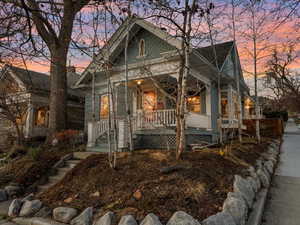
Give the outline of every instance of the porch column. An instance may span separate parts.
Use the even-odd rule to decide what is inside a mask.
[[[27,112],[27,116],[25,124],[24,137],[26,138],[30,138],[32,136],[34,121],[34,107],[32,103],[29,103],[28,106]]]
[[[95,122],[90,122],[92,121],[88,122],[88,129],[87,127],[88,133],[88,140],[87,147],[94,147],[96,142],[96,138],[95,138],[96,136],[94,126],[95,128],[94,124],[95,126]]]
[[[211,130],[212,129],[211,116],[211,85],[206,85],[206,91],[205,95],[206,94],[205,98],[206,106],[206,114],[208,118],[208,130]]]
[[[233,94],[231,85],[229,85],[228,88],[227,97],[228,95],[228,114],[229,120],[232,120],[234,118],[233,114],[234,116],[233,103]]]

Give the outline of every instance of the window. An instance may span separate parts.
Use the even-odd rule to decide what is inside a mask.
[[[103,95],[101,96],[100,105],[100,118],[108,118],[109,112],[109,99],[108,95]]]
[[[141,39],[139,45],[139,56],[145,56],[145,43],[144,39]]]
[[[197,113],[201,113],[201,103],[200,96],[194,96],[192,97],[188,97],[187,100],[187,105],[188,111]]]
[[[144,91],[143,94],[143,110],[148,111],[150,111],[155,110],[157,103],[157,96],[155,92],[156,91]]]
[[[48,113],[48,107],[41,107],[36,110],[35,121],[35,125],[37,126],[46,127],[48,124],[48,117],[47,119]]]
[[[221,92],[221,111],[222,117],[228,117],[228,99],[227,92]]]
[[[19,125],[24,125],[26,121],[27,115],[26,111],[25,113],[21,113],[23,114],[19,116],[16,118],[16,123]]]

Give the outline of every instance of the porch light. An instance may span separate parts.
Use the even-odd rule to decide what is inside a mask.
[[[141,85],[142,81],[143,80],[138,80],[137,83],[137,85]]]

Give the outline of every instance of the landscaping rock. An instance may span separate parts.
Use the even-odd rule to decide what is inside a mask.
[[[19,199],[14,199],[11,203],[8,210],[8,216],[12,217],[16,217],[18,216],[22,205],[22,201]]]
[[[30,201],[26,200],[23,205],[20,211],[19,216],[24,217],[31,216],[38,212],[41,208],[42,206],[42,202],[40,200],[36,200]]]
[[[226,197],[228,198],[224,201],[223,208],[223,212],[225,212],[230,213],[236,224],[241,225],[245,225],[247,218],[248,208],[244,200],[238,199],[240,198],[230,197]]]
[[[227,194],[227,198],[235,198],[242,201],[246,204],[247,204],[243,197],[242,196],[239,192],[230,192]]]
[[[270,182],[269,178],[262,169],[258,169],[257,174],[261,182],[262,186],[262,187],[267,188],[269,187]]]
[[[237,192],[241,193],[242,196],[246,202],[249,208],[251,208],[253,203],[253,200],[255,196],[255,194],[251,186],[247,180],[242,178],[241,176],[237,175],[235,175],[234,183],[233,186],[234,192]]]
[[[107,213],[97,220],[95,221],[94,225],[110,225],[115,224],[114,221],[115,216],[113,212],[107,212]]]
[[[173,215],[169,220],[167,224],[168,225],[200,225],[200,223],[198,221],[188,214],[182,211],[178,211],[173,214]]]
[[[43,207],[33,216],[38,217],[44,217],[42,218],[50,217],[52,213],[52,212],[51,208],[45,206]]]
[[[93,208],[91,207],[87,208],[80,214],[80,215],[76,217],[72,220],[71,220],[70,224],[73,225],[90,225],[92,224],[93,216]]]
[[[271,155],[270,155],[267,157],[270,162],[271,160],[274,166],[277,162],[277,156]]]
[[[261,159],[258,159],[256,162],[256,166],[259,170],[260,169],[263,167],[263,163]]]
[[[202,222],[203,225],[238,225],[240,224],[236,224],[233,218],[230,213],[225,212],[221,212],[219,213],[218,213],[209,217]]]
[[[58,207],[53,210],[53,218],[57,221],[64,223],[69,223],[77,214],[77,210],[73,208],[63,207]]]
[[[141,225],[162,225],[159,219],[155,214],[151,213],[147,215],[140,224]]]
[[[19,218],[14,218],[13,221],[14,222],[20,225],[66,225],[66,224],[54,221],[50,219],[46,218],[34,217],[30,218],[18,217]]]
[[[259,187],[256,181],[253,177],[250,176],[246,178],[247,181],[251,187],[255,194],[256,193],[257,193],[259,189]]]
[[[6,191],[2,189],[0,189],[0,202],[8,200],[8,197]]]
[[[124,215],[126,216],[122,216],[121,220],[119,221],[118,225],[137,225],[137,223],[133,216],[131,215]]]
[[[264,165],[266,169],[269,173],[269,174],[273,174],[273,171],[274,167],[273,162],[269,160],[270,161],[267,161]]]
[[[134,192],[133,196],[136,200],[140,200],[142,197],[142,192],[139,190],[138,190]]]
[[[7,186],[6,185],[5,190],[7,193],[9,197],[15,197],[19,194],[20,194],[22,189],[18,186]]]

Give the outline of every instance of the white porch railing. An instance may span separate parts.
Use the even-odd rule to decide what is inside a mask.
[[[99,137],[105,133],[109,128],[108,119],[102,119],[102,120],[94,122],[88,122],[88,142],[87,146],[90,147],[91,147],[95,146],[96,140]]]
[[[134,116],[133,117],[131,121],[132,123],[132,128],[133,132],[140,129],[151,129],[161,127],[165,127],[176,126],[176,113],[175,109],[166,109],[166,110],[144,111],[140,111]],[[94,147],[97,139],[99,137],[109,130],[109,128],[108,119],[98,121],[94,122],[89,122],[88,125],[88,142],[87,146],[90,147]],[[119,119],[117,122],[118,123]]]
[[[135,130],[140,129],[146,128],[149,129],[159,127],[165,127],[176,126],[176,110],[174,109],[163,109],[165,110],[145,111],[141,111],[137,112],[136,118],[134,122],[137,123],[133,126]]]

